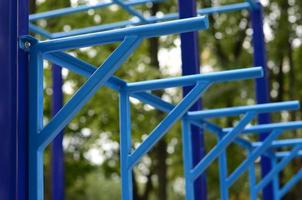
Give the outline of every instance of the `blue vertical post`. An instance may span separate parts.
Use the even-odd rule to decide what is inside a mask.
[[[226,181],[228,177],[228,168],[227,161],[226,148],[220,155],[218,160],[219,164],[219,168],[220,186],[220,196],[222,200],[228,200],[229,198],[229,187],[226,183]],[[222,139],[224,135],[220,133],[218,133],[218,142]]]
[[[51,153],[52,151],[52,164],[51,183],[52,187],[51,189],[52,199],[55,200],[64,200],[64,161],[63,138],[63,130],[54,140],[52,144]],[[52,107],[52,114],[53,116],[60,110],[63,105],[63,93],[62,88],[63,82],[62,78],[61,67],[58,66],[54,64],[52,66],[52,80],[53,84]]]
[[[122,200],[132,200],[133,198],[132,168],[130,167],[129,166],[129,155],[131,152],[131,112],[129,96],[127,93],[126,88],[122,88],[120,91],[120,121],[119,119],[120,127],[120,167],[122,195]]]
[[[251,9],[251,20],[253,32],[253,36],[254,58],[254,65],[263,67],[264,74],[263,78],[256,79],[256,99],[258,104],[267,103],[269,102],[269,96],[268,75],[266,55],[266,51],[264,34],[263,29],[263,12],[261,3],[257,3],[258,7],[257,9]],[[272,168],[270,159],[268,157],[262,156],[261,161],[261,167],[262,177],[264,177]],[[270,184],[264,188],[263,193],[263,200],[269,200],[273,199],[273,188],[272,184]],[[266,124],[270,122],[270,115],[266,113],[258,115],[258,124]],[[260,134],[260,140],[262,141],[268,136],[268,132],[267,134]]]
[[[184,75],[199,74],[200,72],[199,50],[198,43],[198,32],[191,32],[189,33],[184,33],[180,35],[181,41],[181,47],[182,69],[182,74]],[[192,154],[193,167],[197,164],[205,154],[203,133],[202,130],[192,124],[191,130],[192,144]],[[185,18],[192,17],[196,16],[196,0],[178,0],[179,6],[179,18]],[[206,189],[206,177],[204,173],[203,175],[195,180],[194,187],[195,199],[201,200],[207,198]],[[201,108],[201,100],[198,100],[190,109],[191,111],[200,110]],[[184,97],[193,87],[185,87],[183,90]]]
[[[1,138],[0,143],[0,199],[14,199],[23,200],[27,199],[27,179],[28,175],[27,164],[27,93],[27,54],[18,47],[18,39],[20,35],[28,34],[28,0],[0,0],[0,11],[2,16],[0,19],[0,42],[1,46],[0,51],[0,122],[0,134]]]

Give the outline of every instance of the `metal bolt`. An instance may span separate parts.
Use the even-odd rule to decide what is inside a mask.
[[[30,48],[31,44],[29,41],[25,41],[24,43],[24,47],[27,49]]]

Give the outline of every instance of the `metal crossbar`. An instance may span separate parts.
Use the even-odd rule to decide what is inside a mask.
[[[162,16],[154,16],[146,17],[132,7],[134,6],[149,3],[159,3],[165,0],[138,0],[132,1],[112,0],[111,2],[99,3],[95,5],[83,5],[75,7],[65,8],[30,15],[29,19],[31,23],[29,27],[31,31],[44,37],[50,39],[66,37],[84,34],[97,32],[115,29],[120,28],[124,28],[128,26],[133,26],[145,24],[161,22],[170,20],[174,20],[179,18],[179,13],[172,13],[166,14]],[[115,3],[125,10],[130,14],[137,17],[139,19],[136,21],[130,20],[117,22],[89,27],[85,28],[77,29],[66,32],[51,33],[33,24],[32,22],[43,19],[47,19],[71,14],[86,11],[92,9],[97,9],[106,7],[114,5]],[[236,3],[201,9],[197,10],[198,15],[207,15],[214,14],[223,13],[241,10],[248,9],[258,9],[258,5],[256,0],[247,0],[241,3]]]

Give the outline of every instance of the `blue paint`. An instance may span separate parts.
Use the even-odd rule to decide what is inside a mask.
[[[157,143],[159,139],[163,137],[166,132],[171,128],[174,123],[184,115],[186,111],[188,111],[191,106],[196,102],[209,86],[209,82],[208,84],[202,83],[197,83],[195,87],[186,95],[180,103],[176,105],[173,109],[162,121],[149,135],[144,141],[131,155],[129,159],[129,165],[132,166],[136,164],[141,158],[144,155]]]
[[[0,76],[0,111],[0,127],[1,131],[0,152],[0,189],[0,195],[1,199],[18,199],[23,200],[27,199],[27,136],[27,88],[27,54],[18,48],[18,37],[22,35],[28,34],[28,4],[27,0],[0,0],[0,9],[2,16],[0,19],[0,43],[2,47],[0,50],[1,59],[0,60],[1,69]]]
[[[129,155],[131,152],[131,118],[130,103],[129,96],[124,86],[120,91],[120,121],[119,119],[120,127],[120,146],[121,168],[121,180],[122,196],[122,200],[131,200],[133,199],[132,178],[132,168],[128,166],[130,165],[129,160]]]
[[[182,70],[182,75],[200,74],[200,68],[198,34],[197,32],[188,32],[180,35],[181,43],[181,48]],[[191,137],[192,145],[191,143],[192,153],[192,165],[193,167],[204,157],[205,153],[204,139],[203,134],[203,130],[196,126],[192,125],[190,128],[191,132]],[[179,17],[180,19],[194,17],[197,15],[196,4],[196,0],[178,0]],[[206,174],[202,174],[200,177],[195,180],[194,185],[194,199],[203,200],[207,199]],[[190,109],[193,111],[202,109],[202,103],[200,99],[195,103],[194,103]],[[192,89],[192,85],[191,87],[183,87],[183,96],[186,96],[188,92]]]
[[[63,131],[56,136],[52,143],[51,150],[52,161],[51,159],[51,196],[53,200],[64,200],[64,161],[63,138]],[[52,104],[52,116],[53,116],[62,108],[64,99],[63,94],[62,88],[63,82],[61,70],[61,67],[58,66],[54,64],[52,66],[52,80],[53,84],[52,89],[53,87]]]
[[[253,42],[255,49],[254,61],[256,66],[263,67],[235,70],[199,75],[199,57],[197,35],[196,31],[208,28],[208,17],[196,17],[196,8],[193,0],[189,3],[184,0],[179,0],[180,8],[180,14],[174,13],[168,14],[160,18],[154,16],[146,18],[131,6],[145,3],[149,0],[139,0],[131,2],[123,2],[119,0],[113,2],[101,3],[94,6],[81,6],[74,8],[68,8],[32,15],[30,20],[45,19],[107,6],[117,4],[131,14],[139,18],[140,22],[131,22],[127,21],[76,30],[66,33],[50,33],[32,24],[29,24],[31,30],[51,40],[40,42],[25,36],[21,41],[29,40],[32,46],[26,50],[30,52],[30,69],[29,78],[30,82],[29,103],[29,199],[34,200],[43,200],[43,153],[46,146],[53,140],[53,153],[57,156],[53,163],[53,199],[63,199],[63,167],[62,130],[99,87],[106,86],[120,93],[120,117],[122,200],[129,200],[133,199],[132,188],[132,170],[135,165],[165,134],[177,120],[182,119],[184,170],[186,185],[186,200],[206,199],[205,176],[200,177],[211,163],[217,158],[219,159],[220,185],[221,198],[225,200],[229,198],[229,188],[248,168],[250,177],[250,183],[251,199],[256,199],[258,192],[269,185],[273,181],[275,186],[273,192],[268,189],[264,189],[264,198],[273,197],[278,200],[293,187],[302,177],[300,170],[283,188],[275,187],[279,184],[276,176],[293,158],[302,156],[302,144],[301,139],[274,140],[285,130],[294,130],[302,127],[302,122],[294,122],[269,124],[270,119],[267,113],[276,111],[298,109],[300,104],[296,101],[268,104],[268,90],[266,64],[261,5],[254,0],[198,10],[198,14],[208,14],[228,12],[244,9],[250,9],[252,14]],[[177,33],[181,33],[182,49],[183,72],[186,76],[156,80],[128,83],[112,75],[138,45],[142,39]],[[243,79],[256,79],[257,97],[258,105],[216,109],[201,111],[200,97],[211,84],[226,81],[234,81]],[[47,59],[56,64],[64,67],[89,79],[61,110],[63,96],[61,90],[62,80],[59,67],[54,67],[54,96],[53,113],[58,112],[44,128],[43,123],[43,59]],[[164,119],[135,150],[131,151],[131,143],[130,96],[169,114]],[[119,41],[123,43],[118,47],[99,69],[61,51],[82,47],[110,43]],[[228,177],[225,150],[233,141],[249,152],[248,156],[232,174]],[[170,87],[184,87],[184,98],[179,104],[175,106],[153,95],[148,91],[161,89]],[[241,121],[234,127],[224,129],[208,121],[209,118],[218,117],[235,116],[245,114]],[[207,129],[219,138],[218,143],[206,156],[202,145],[203,137],[201,129]],[[259,156],[263,156],[268,163],[262,163],[268,174],[256,185],[254,160]],[[241,134],[259,134],[263,141],[253,143],[245,139],[237,137]],[[286,152],[275,152],[265,150],[284,146],[294,146],[294,150]],[[259,125],[246,127],[257,114],[259,114]],[[155,23],[151,24],[115,30],[110,29],[132,25],[146,24]],[[192,17],[194,18],[166,22],[154,23],[160,21],[176,19]],[[67,36],[72,36],[67,38],[53,39]],[[269,170],[271,164],[276,167]],[[101,33],[100,30],[110,30]],[[83,33],[97,32],[92,34]]]
[[[30,16],[30,21],[35,21],[41,19],[45,19],[81,12],[86,11],[90,9],[94,9],[106,7],[115,4],[121,5],[123,9],[124,9],[135,16],[138,16],[140,20],[138,21],[121,21],[108,24],[104,24],[85,28],[70,30],[72,31],[64,32],[48,33],[48,32],[30,23],[30,30],[35,33],[43,36],[47,38],[58,38],[78,35],[103,31],[115,29],[120,28],[124,28],[131,25],[139,25],[149,23],[154,23],[163,21],[174,20],[179,18],[179,13],[172,13],[166,14],[162,16],[156,16],[144,17],[130,6],[144,4],[148,2],[162,2],[157,0],[135,0],[137,1],[121,2],[122,1],[100,3],[95,5],[84,5],[71,8],[66,8],[34,14]],[[257,9],[257,7],[254,7],[255,3],[253,0],[249,0],[249,2],[237,3],[206,8],[198,9],[197,12],[200,15],[206,15],[238,11],[246,9]]]
[[[253,112],[248,112],[240,121],[237,126],[224,136],[212,150],[207,154],[206,155],[192,170],[191,175],[192,179],[195,179],[203,173],[206,169],[226,148],[240,133],[253,119],[255,117],[255,113]]]
[[[33,47],[33,49],[39,49],[40,52],[46,53],[65,50],[77,48],[110,43],[123,41],[124,38],[128,36],[135,36],[143,38],[159,37],[164,35],[175,34],[193,31],[203,30],[208,28],[208,18],[204,16],[196,17],[185,19],[169,21],[170,22],[163,22],[152,24],[131,27],[120,29],[101,32],[81,35],[77,36],[73,36],[65,38],[54,39],[40,42]]]
[[[211,82],[219,83],[220,82],[235,81],[247,79],[256,78],[263,76],[261,67],[254,67],[256,68],[251,68],[236,70],[228,70],[219,72],[215,72],[204,74],[199,74],[189,75],[177,77],[153,80],[149,80],[145,81],[130,83],[127,84],[127,92],[136,92],[154,90],[183,86],[194,86],[197,81],[206,83]],[[287,103],[294,108],[299,107],[299,103],[295,100],[294,102]],[[247,106],[246,105],[245,109],[254,109]],[[193,114],[203,113],[204,111],[200,111]],[[188,112],[191,117],[193,112]],[[205,111],[205,112],[213,112],[212,110],[210,111]],[[236,110],[240,110],[239,106]]]
[[[302,144],[298,144],[300,145],[295,146],[287,157],[285,157],[277,164],[275,166],[267,175],[263,177],[263,178],[255,187],[255,191],[258,192],[261,190],[271,182],[276,175],[280,173],[280,171],[284,169],[288,163],[294,159],[302,148]]]
[[[116,3],[113,1],[111,2],[104,2],[98,3],[94,5],[82,5],[75,7],[71,7],[54,10],[41,13],[33,14],[31,14],[29,18],[31,22],[32,21],[35,21],[41,19],[47,19],[51,18],[56,17],[67,15],[80,12],[87,11],[91,9],[96,9],[110,6]],[[123,5],[126,6],[133,6],[147,3],[154,2],[154,3],[158,2],[162,2],[162,0],[137,0],[133,1],[127,1],[123,2]]]
[[[269,102],[269,94],[268,77],[267,62],[266,55],[265,40],[263,30],[263,16],[262,5],[258,2],[258,9],[251,9],[251,18],[253,33],[254,60],[254,66],[262,66],[264,71],[264,77],[256,80],[256,100],[258,104],[265,103]],[[261,160],[261,168],[262,176],[265,176],[272,168],[270,159],[264,156],[263,156]],[[273,185],[269,184],[263,191],[263,200],[270,200],[274,198],[273,193]],[[262,114],[258,116],[258,124],[266,124],[270,123],[270,114]],[[261,134],[260,139],[261,141],[266,138],[268,134]]]

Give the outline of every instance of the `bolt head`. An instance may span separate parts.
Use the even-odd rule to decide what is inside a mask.
[[[24,47],[28,49],[29,47],[30,49],[31,43],[27,41],[26,41],[24,43]]]

